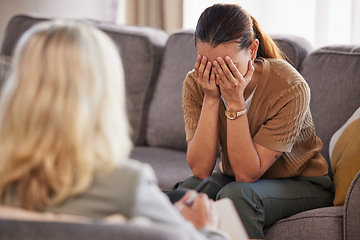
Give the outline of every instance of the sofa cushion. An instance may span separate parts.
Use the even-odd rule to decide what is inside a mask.
[[[287,60],[298,70],[300,69],[301,65],[305,58],[313,49],[309,41],[303,38],[298,36],[281,34],[282,35],[272,35],[272,37],[281,50],[283,51],[288,58]]]
[[[335,133],[331,139],[329,148],[329,152],[334,179],[335,190],[334,205],[344,205],[345,199],[349,188],[353,180],[356,175],[360,170],[360,124],[360,108],[359,108],[344,125]]]
[[[194,44],[193,31],[180,31],[170,36],[167,42],[159,76],[150,105],[146,138],[147,136],[147,141],[150,146],[163,147],[180,150],[186,150],[185,126],[184,123],[182,107],[182,91],[183,81],[187,73],[193,69],[197,56]]]
[[[310,106],[317,134],[323,142],[323,148],[321,152],[328,162],[330,168],[329,155],[329,143],[333,133],[341,127],[360,105],[360,53],[355,46],[343,47],[333,46],[319,49],[311,53],[303,62],[300,72],[309,84],[311,91],[311,99]],[[328,172],[331,174],[331,170]]]
[[[265,239],[270,240],[307,239],[324,239],[324,235],[328,239],[343,239],[343,224],[344,206],[339,206],[337,207],[329,207],[316,209],[303,212],[299,213],[287,218],[280,220],[270,227],[265,230]]]
[[[133,150],[130,157],[134,159],[138,160],[142,162],[149,163],[152,167],[157,177],[159,186],[162,191],[166,192],[170,191],[177,182],[183,180],[192,174],[191,170],[188,165],[186,159],[186,152],[182,151],[163,148],[150,147],[136,146]]]

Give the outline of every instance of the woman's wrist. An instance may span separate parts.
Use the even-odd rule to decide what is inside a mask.
[[[204,95],[204,99],[203,101],[210,105],[213,105],[218,106],[220,99],[220,94],[219,96],[215,96],[207,94]]]
[[[238,101],[226,102],[226,108],[229,109],[230,109],[237,112],[238,111],[240,111],[246,109],[246,107],[245,100],[242,100]]]

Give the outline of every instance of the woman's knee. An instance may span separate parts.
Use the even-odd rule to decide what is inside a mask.
[[[238,211],[241,209],[247,208],[251,208],[251,209],[259,214],[263,213],[263,207],[261,197],[256,191],[253,187],[253,183],[231,182],[222,188],[219,192],[216,197],[216,201],[217,200],[224,198],[228,198],[232,200],[234,204]]]
[[[225,198],[231,199],[250,237],[256,239],[263,239],[264,237],[263,229],[264,225],[264,218],[265,218],[263,205],[259,195],[253,187],[254,186],[250,183],[233,182],[228,184],[220,190],[217,196],[217,200]]]
[[[173,190],[181,188],[191,189],[195,189],[200,183],[202,180],[193,176],[189,176],[189,177],[182,181],[175,184],[173,188]]]

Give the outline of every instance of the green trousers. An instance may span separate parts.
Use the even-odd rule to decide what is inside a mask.
[[[225,175],[220,172],[213,172],[212,177],[221,187],[214,200],[225,198],[230,198],[233,202],[242,221],[251,239],[264,239],[264,229],[279,220],[300,212],[317,208],[331,206],[333,201],[334,189],[333,182],[329,176],[311,177],[298,177],[282,179],[261,179],[253,183],[236,182],[234,178]],[[194,189],[202,180],[194,177],[189,177],[183,181],[176,184],[174,189]]]

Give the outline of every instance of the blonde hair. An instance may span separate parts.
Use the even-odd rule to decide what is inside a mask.
[[[3,90],[0,103],[0,198],[2,202],[12,197],[15,191],[23,207],[30,209],[40,209],[48,205],[58,205],[68,198],[86,191],[90,186],[96,174],[110,171],[129,155],[131,148],[131,141],[129,137],[129,124],[126,116],[124,80],[122,65],[116,46],[106,34],[95,28],[85,24],[62,20],[56,20],[38,24],[25,33],[17,46],[12,71]]]

